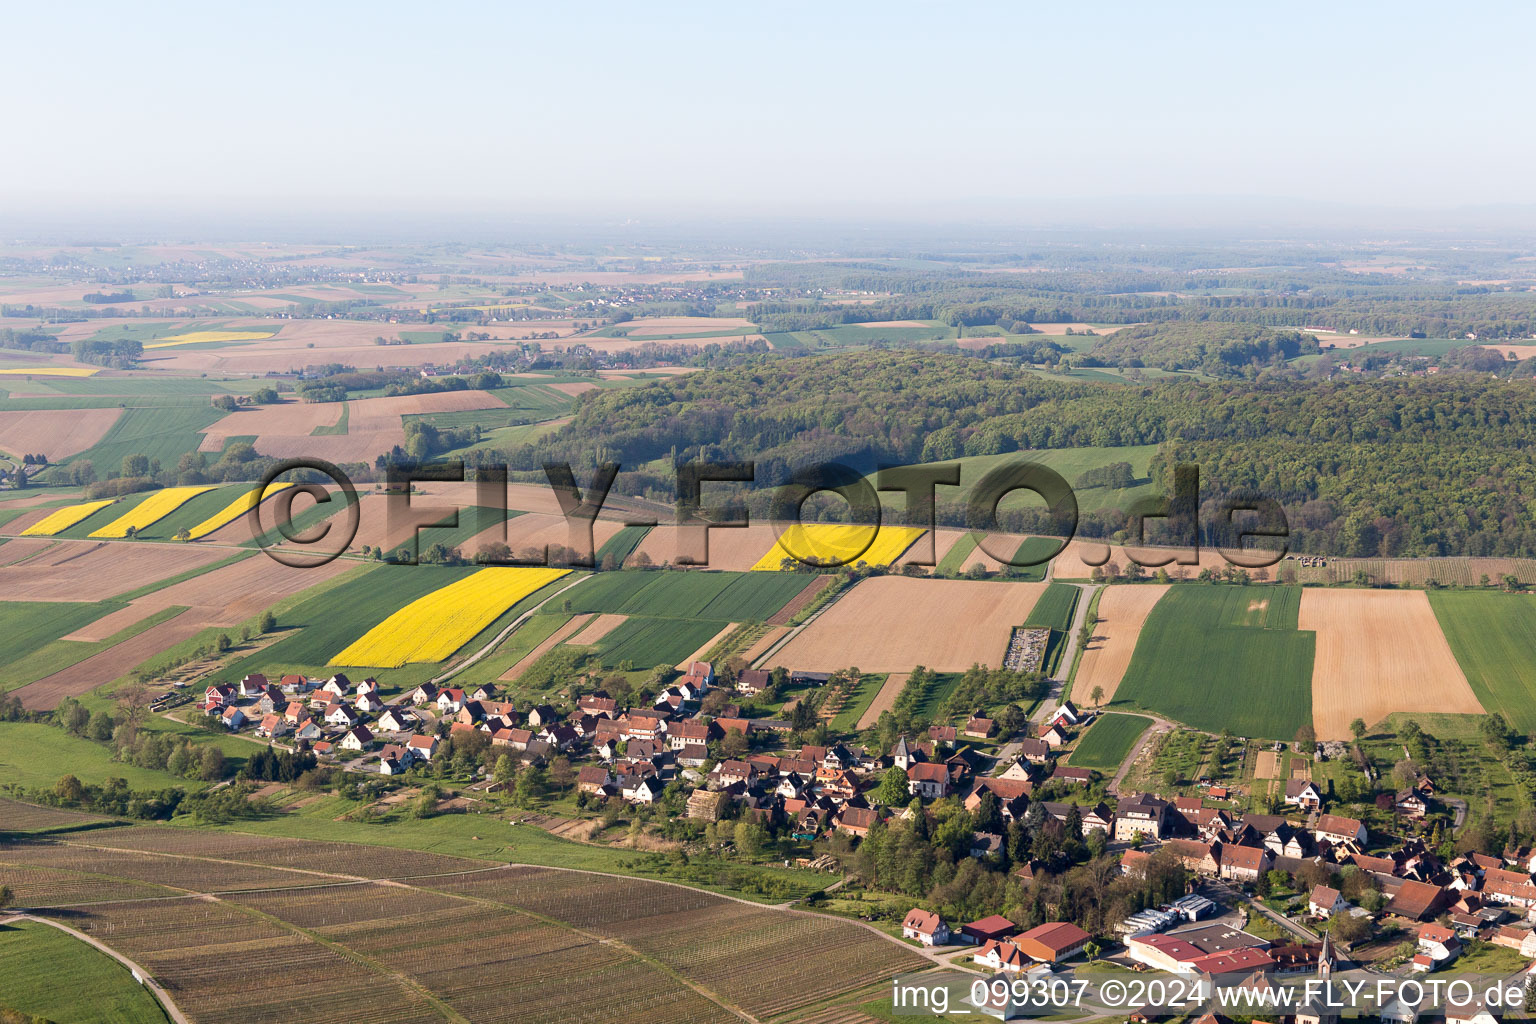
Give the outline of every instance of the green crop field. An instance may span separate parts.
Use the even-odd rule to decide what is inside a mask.
[[[333,656],[404,605],[479,570],[473,566],[415,566],[375,564],[349,576],[346,582],[299,604],[281,618],[283,628],[299,628],[299,632],[273,644],[255,657],[262,666],[323,669]],[[236,679],[253,669],[241,662],[218,675]]]
[[[604,668],[615,668],[624,662],[631,662],[636,669],[648,669],[661,664],[673,665],[686,658],[726,627],[727,621],[656,618],[632,615],[599,642],[598,647]],[[590,583],[571,591],[573,595],[578,594]]]
[[[125,606],[125,601],[93,602],[0,602],[0,633],[3,637],[4,666],[0,668],[0,691],[9,690],[68,666],[72,661],[48,657],[44,652],[50,649],[61,651],[57,646],[70,643],[59,639],[109,613]],[[92,645],[81,645],[87,655],[95,652]]]
[[[956,574],[962,570],[967,560],[977,547],[979,534],[971,531],[958,538],[950,549],[938,563],[935,570],[939,573]]]
[[[676,571],[651,570],[604,573],[572,593],[572,611],[608,613],[675,619],[704,619],[720,623],[728,622],[763,621],[779,610],[814,580],[812,575],[791,573]]]
[[[149,991],[135,981],[128,969],[94,947],[49,925],[28,921],[0,928],[0,1006],[59,1024],[94,1024],[103,1020],[127,1024],[163,1024],[168,1018]]]
[[[1315,644],[1314,634],[1296,629],[1301,588],[1181,585],[1173,587],[1154,607],[1144,625],[1114,702],[1147,708],[1207,731],[1231,730],[1233,734],[1290,740],[1299,728],[1312,722],[1311,675]]]
[[[1115,713],[1105,713],[1091,725],[1078,745],[1070,755],[1069,762],[1073,767],[1085,767],[1107,772],[1114,771],[1126,757],[1138,737],[1152,724],[1152,720],[1138,715]]]
[[[1026,581],[1033,582],[1044,582],[1049,562],[1041,560],[1053,558],[1062,549],[1062,543],[1059,539],[1044,537],[1027,537],[1016,550],[1013,560],[1017,563],[1034,562],[1038,564],[1020,565],[1013,569],[1013,574]]]
[[[91,461],[100,476],[120,468],[124,455],[140,454],[159,460],[163,468],[174,469],[181,455],[197,450],[204,430],[224,415],[222,411],[202,403],[195,405],[179,405],[125,409],[122,415],[96,445],[71,458],[66,462]]]
[[[1081,591],[1075,585],[1052,582],[1040,597],[1023,624],[1030,627],[1047,628],[1064,631],[1070,628],[1077,601]]]
[[[1430,591],[1428,598],[1452,651],[1478,698],[1486,710],[1502,712],[1516,729],[1528,735],[1536,731],[1536,663],[1530,655],[1536,648],[1536,599],[1526,595],[1475,591]]]
[[[611,559],[614,566],[621,566],[641,543],[651,530],[650,526],[626,526],[601,546],[597,553],[598,565],[605,565]]]

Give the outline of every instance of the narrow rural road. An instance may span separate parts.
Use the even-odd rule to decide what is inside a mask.
[[[175,1024],[190,1024],[187,1018],[162,987],[155,982],[147,971],[131,960],[93,937],[54,920],[25,913],[17,913],[0,919],[0,926],[16,920],[31,921],[60,930],[94,947],[129,969],[135,976],[152,994]]]

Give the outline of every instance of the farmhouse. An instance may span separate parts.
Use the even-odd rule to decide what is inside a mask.
[[[972,957],[973,961],[996,971],[1000,970],[1017,973],[1027,970],[1034,963],[1013,941],[988,940]]]
[[[950,939],[950,930],[938,914],[915,908],[908,913],[903,922],[903,937],[916,940],[925,946],[946,945]]]
[[[986,739],[996,732],[996,724],[992,719],[976,716],[968,720],[964,729],[964,734],[969,738]]]

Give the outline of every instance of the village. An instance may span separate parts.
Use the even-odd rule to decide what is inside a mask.
[[[947,920],[937,908],[914,904],[900,921],[899,936],[961,969],[1025,978],[1101,961],[1135,971],[1250,979],[1355,965],[1409,977],[1459,968],[1464,959],[1487,971],[1536,971],[1536,850],[1523,847],[1444,858],[1410,828],[1436,808],[1436,785],[1427,775],[1375,801],[1405,825],[1405,838],[1371,832],[1363,821],[1328,812],[1329,793],[1308,778],[1284,783],[1282,814],[1240,812],[1221,786],[1167,800],[1151,792],[1108,793],[1097,772],[1056,762],[1059,751],[1093,716],[1065,700],[1017,737],[1002,737],[997,722],[979,716],[874,750],[839,740],[785,747],[793,730],[787,722],[746,717],[735,702],[775,683],[766,671],[736,670],[726,695],[711,663],[696,660],[647,707],[626,707],[601,689],[579,695],[565,711],[544,703],[521,708],[486,685],[470,691],[422,684],[386,704],[374,679],[247,676],[237,684],[208,686],[200,710],[230,728],[364,775],[419,776],[448,748],[482,751],[481,764],[547,765],[562,758],[579,807],[655,805],[670,793],[691,822],[750,822],[787,841],[829,851],[801,863],[846,866],[872,834],[955,802],[993,829],[973,829],[962,842],[963,854],[1023,885],[1073,865],[1063,848],[1044,858],[1009,848],[1016,825],[1078,842],[1099,856],[1118,857],[1119,873],[1129,880],[1176,875],[1175,890],[1095,932],[1068,918],[1026,926],[998,911],[969,920]],[[507,781],[481,766],[478,785],[492,792]],[[1006,758],[981,753],[970,741],[1002,741]],[[826,685],[826,674],[803,673],[796,685]],[[1413,1024],[1420,1008],[1400,1008],[1396,1021]]]

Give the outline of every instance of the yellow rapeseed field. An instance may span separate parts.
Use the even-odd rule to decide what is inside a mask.
[[[213,489],[213,486],[185,486],[168,488],[155,492],[123,515],[105,526],[91,532],[88,536],[92,538],[126,538],[128,528],[144,529],[174,511],[191,498]]]
[[[869,526],[826,524],[796,525],[788,528],[769,551],[753,566],[753,571],[779,571],[784,559],[814,557],[820,560],[842,560],[854,556],[869,537]],[[882,526],[870,546],[854,559],[876,566],[886,565],[898,558],[923,532],[922,528]]]
[[[519,601],[569,572],[565,569],[510,567],[488,567],[424,596],[396,611],[330,660],[335,665],[393,668],[409,663],[442,662]]]
[[[0,374],[9,375],[35,375],[77,377],[89,377],[101,371],[99,367],[48,366],[44,367],[6,368],[0,369]]]
[[[22,532],[22,536],[52,536],[82,521],[101,509],[114,503],[114,498],[61,507]]]
[[[270,484],[263,493],[259,493],[255,488],[243,494],[217,513],[191,529],[188,538],[195,540],[211,533],[248,512],[257,502],[258,497],[268,497],[292,485],[288,482]]]
[[[276,332],[260,331],[215,330],[202,330],[168,337],[145,344],[144,349],[154,349],[200,343],[250,341],[268,339]]]

